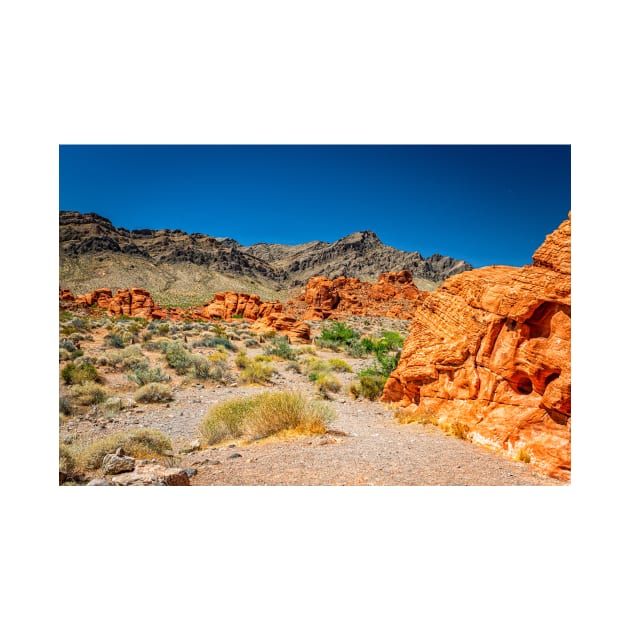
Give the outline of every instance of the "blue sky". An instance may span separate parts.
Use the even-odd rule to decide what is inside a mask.
[[[314,240],[332,241],[358,230],[374,230],[384,243],[407,251],[419,251],[425,258],[436,252],[466,260],[476,267],[494,264],[529,265],[533,252],[566,217],[570,209],[570,145],[562,145],[68,145],[60,145],[59,209],[102,214],[120,228],[168,228],[234,238],[242,244],[265,242],[293,244]]]

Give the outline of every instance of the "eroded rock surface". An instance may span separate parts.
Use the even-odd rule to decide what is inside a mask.
[[[512,456],[525,451],[535,469],[561,479],[570,477],[571,387],[570,343],[571,337],[570,216],[549,236],[533,256],[533,264],[520,268],[494,266],[465,272],[446,281],[442,288],[432,293],[420,292],[418,307],[397,368],[386,384],[382,400],[433,413],[445,422],[459,422],[467,425],[470,439]]]
[[[393,317],[411,320],[421,292],[417,288],[409,271],[403,270],[396,272],[381,273],[376,283],[362,282],[358,278],[341,276],[333,280],[325,277],[315,277],[310,279],[306,286],[304,293],[287,302],[287,311],[305,320],[342,319],[352,315]]]

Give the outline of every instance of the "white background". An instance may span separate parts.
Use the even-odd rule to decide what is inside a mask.
[[[627,481],[628,417],[624,363],[628,347],[625,271],[628,161],[627,24],[616,2],[328,2],[126,2],[27,2],[3,4],[0,15],[2,66],[2,218],[3,476],[3,555],[5,628],[151,628],[511,628],[624,627],[628,556]],[[564,488],[150,488],[108,489],[60,488],[55,485],[57,436],[58,145],[68,143],[567,143],[572,145],[574,348],[573,482]],[[391,216],[405,230],[405,216]]]

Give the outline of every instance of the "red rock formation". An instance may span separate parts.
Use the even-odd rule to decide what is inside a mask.
[[[201,312],[201,316],[208,319],[214,318],[229,319],[235,315],[239,315],[250,320],[255,320],[273,313],[282,311],[282,304],[279,302],[261,302],[260,296],[242,293],[225,292],[227,293],[217,293],[212,302],[205,305]]]
[[[112,298],[112,291],[108,288],[101,288],[89,293],[76,296],[76,304],[79,306],[84,306],[91,307],[95,305],[99,308],[107,309],[109,305],[109,302]]]
[[[270,330],[275,330],[288,337],[291,342],[306,342],[310,340],[310,327],[305,322],[297,320],[294,316],[283,313],[274,312],[269,315],[259,319],[252,325],[252,330],[260,332],[264,332]]]
[[[59,298],[60,300],[69,301],[74,301],[75,299],[74,295],[73,294],[70,290],[60,288],[59,291]]]
[[[333,280],[323,277],[315,277],[310,279],[303,294],[287,302],[287,311],[305,320],[324,319],[343,319],[351,315],[368,316],[381,316],[411,319],[420,293],[413,281],[411,274],[407,270],[398,272],[382,273],[375,284],[361,281],[357,278],[340,277]]]
[[[421,292],[417,310],[397,368],[386,384],[382,400],[433,413],[446,423],[461,422],[469,427],[469,438],[514,457],[522,448],[529,454],[534,469],[561,479],[570,478],[571,376],[570,350],[571,330],[570,239],[571,227],[570,218],[550,235],[533,256],[533,264],[520,268],[497,266],[468,271],[446,280],[442,288],[432,293]]]
[[[136,317],[143,317],[148,319],[152,319],[153,312],[156,308],[156,304],[150,295],[148,291],[140,288],[132,288],[128,289],[120,289],[117,293],[109,302],[108,307],[108,314],[115,316],[126,315]]]

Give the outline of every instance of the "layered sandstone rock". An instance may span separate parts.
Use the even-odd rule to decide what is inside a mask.
[[[135,317],[143,317],[149,319],[153,319],[153,312],[156,308],[156,304],[147,290],[139,288],[131,288],[129,289],[121,289],[117,293],[109,302],[108,307],[108,314],[115,316],[125,315]]]
[[[62,288],[60,288],[59,291],[59,298],[60,300],[69,301],[74,301],[75,299],[74,295],[70,290]]]
[[[112,291],[108,288],[101,288],[86,294],[77,296],[75,301],[78,306],[85,306],[89,307],[96,306],[99,308],[107,309],[112,298]]]
[[[252,330],[259,332],[264,332],[274,330],[279,332],[293,342],[308,342],[310,339],[310,329],[309,325],[293,316],[285,313],[273,313],[256,321],[252,326]]]
[[[407,270],[381,274],[375,284],[361,281],[357,278],[339,277],[333,280],[323,277],[315,277],[310,279],[303,294],[287,302],[287,311],[306,320],[332,319],[342,319],[352,315],[365,316],[381,316],[411,319],[420,293],[413,281],[411,274]]]
[[[520,268],[496,266],[465,272],[446,281],[441,289],[433,293],[421,293],[417,310],[397,368],[386,384],[382,400],[433,413],[442,421],[448,423],[460,422],[468,426],[470,439],[514,457],[521,450],[527,452],[535,469],[558,478],[568,479],[570,475],[571,379],[570,347],[571,335],[570,216],[543,244],[533,256],[533,264]]]
[[[229,319],[234,316],[241,316],[249,320],[253,320],[270,315],[271,313],[283,311],[281,302],[261,302],[259,295],[241,293],[225,292],[227,293],[217,293],[212,302],[205,305],[201,312],[201,317],[209,319],[214,318]]]

